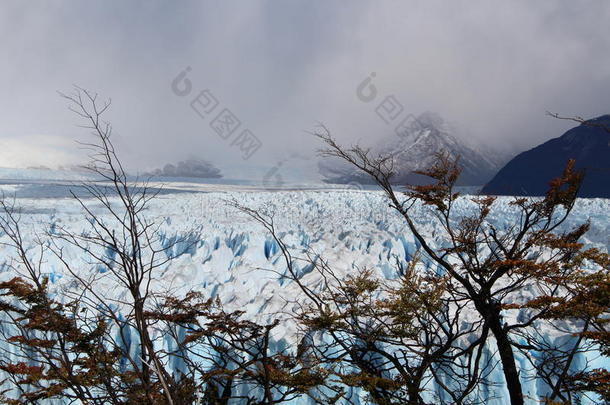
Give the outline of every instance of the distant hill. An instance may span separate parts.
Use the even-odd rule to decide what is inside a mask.
[[[518,155],[507,163],[497,174],[482,190],[481,194],[499,195],[540,196],[545,194],[550,180],[558,176],[569,159],[575,159],[577,168],[585,169],[585,178],[578,196],[585,197],[591,197],[610,198],[610,133],[599,127],[583,124],[571,129],[561,136],[550,140],[532,149]],[[590,120],[591,123],[601,124],[610,127],[610,115],[606,115]]]
[[[210,163],[200,159],[191,158],[174,164],[166,164],[162,169],[158,169],[148,174],[157,177],[176,177],[197,178],[208,179],[213,178],[215,179],[223,177],[220,170]]]
[[[448,152],[454,156],[460,156],[460,164],[463,170],[458,183],[463,186],[481,186],[490,180],[507,160],[502,155],[489,149],[476,149],[466,144],[452,135],[448,126],[438,114],[427,112],[415,118],[409,127],[403,129],[400,134],[393,134],[372,148],[372,153],[380,153],[393,156],[396,174],[392,181],[398,184],[419,183],[427,180],[421,176],[413,174],[413,171],[428,168],[433,161],[435,154],[442,151]],[[337,161],[323,161],[318,165],[325,182],[345,184],[351,182],[368,183],[372,181],[350,165]]]

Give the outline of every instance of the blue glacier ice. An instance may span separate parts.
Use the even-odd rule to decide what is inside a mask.
[[[253,320],[266,323],[279,309],[288,310],[284,304],[299,293],[298,287],[281,276],[288,270],[276,243],[260,225],[225,204],[225,200],[235,198],[243,204],[254,208],[271,206],[276,228],[281,231],[285,242],[297,257],[309,249],[329,261],[338,272],[346,275],[356,267],[375,269],[382,278],[395,279],[420,247],[398,216],[390,209],[381,194],[373,191],[352,192],[336,190],[267,192],[228,189],[216,192],[173,194],[152,201],[146,216],[161,223],[160,237],[166,256],[172,260],[158,272],[152,282],[153,288],[162,289],[170,285],[178,292],[196,289],[211,297],[218,297],[229,309],[240,309]],[[18,202],[36,211],[24,217],[24,230],[32,237],[37,230],[50,229],[53,233],[59,225],[81,233],[89,227],[74,201],[60,199],[24,199]],[[610,248],[610,200],[584,199],[578,201],[573,215],[565,226],[591,219],[591,230],[586,236],[586,244],[604,249]],[[528,404],[537,404],[539,397],[549,391],[526,359],[519,352],[517,356],[522,372],[522,381]],[[491,405],[507,404],[507,390],[503,383],[502,371],[498,365],[489,375],[494,384],[479,389]],[[45,263],[50,283],[58,290],[71,287],[72,278],[58,261],[49,255]],[[276,349],[294,345],[296,326],[286,319],[275,331],[274,342]],[[107,275],[108,269],[90,263],[78,252],[65,245],[65,254],[75,268]],[[492,216],[499,225],[509,225],[515,212],[507,198],[500,198]],[[610,361],[593,352],[576,358],[576,366],[589,362],[594,367],[610,367]],[[0,276],[3,281],[14,276],[8,265],[10,250],[5,246],[0,246]],[[296,267],[300,279],[314,286],[318,280],[310,265],[300,262]],[[130,349],[136,347],[137,338],[129,328],[119,328],[117,332]],[[428,387],[428,399],[432,402],[449,398],[431,381]],[[417,208],[416,217],[420,225],[432,233],[425,209]],[[111,283],[102,277],[99,290],[111,294],[118,293]],[[366,403],[365,394],[354,389],[352,399],[355,403]],[[172,357],[170,366],[179,371],[185,365],[176,357]],[[459,200],[455,209],[467,211],[470,206],[467,200]],[[169,338],[160,343],[169,351],[177,350]],[[305,397],[293,400],[290,404],[314,404]],[[438,272],[443,271],[423,257],[425,265]],[[437,233],[435,241],[437,247],[443,247],[443,236]],[[494,347],[489,347],[484,355],[494,357]],[[549,334],[549,340],[570,338]],[[582,404],[593,404],[591,400],[582,397]],[[115,252],[107,251],[105,255],[112,258]]]

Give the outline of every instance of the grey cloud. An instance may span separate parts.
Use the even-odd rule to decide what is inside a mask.
[[[103,2],[4,2],[0,9],[0,48],[3,52],[0,74],[1,99],[0,142],[9,143],[14,150],[36,150],[39,137],[81,139],[87,135],[73,125],[78,122],[66,109],[55,90],[67,90],[74,82],[113,98],[112,120],[121,151],[132,167],[141,170],[153,169],[158,162],[178,161],[192,155],[211,161],[228,176],[266,167],[294,152],[308,153],[318,146],[307,133],[318,121],[325,123],[341,141],[367,143],[384,137],[393,130],[378,119],[373,105],[361,102],[355,95],[356,87],[370,72],[376,72],[375,84],[381,96],[394,95],[411,114],[435,110],[459,128],[459,135],[472,141],[506,149],[523,149],[559,134],[570,125],[544,117],[545,110],[593,117],[610,111],[610,3],[599,1],[572,2],[482,1],[354,1],[348,2],[308,1]],[[175,96],[170,89],[171,80],[186,66],[193,67],[190,76],[195,90],[208,89],[264,143],[250,160],[243,160],[239,151],[209,129],[209,120],[199,118],[189,106],[188,99]],[[45,153],[24,154],[17,160],[25,165],[49,163],[35,160]],[[13,146],[22,141],[24,149]],[[59,154],[51,162],[65,157]]]

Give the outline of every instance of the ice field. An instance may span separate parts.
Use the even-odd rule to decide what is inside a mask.
[[[400,219],[388,206],[382,194],[378,191],[344,190],[319,188],[306,191],[265,191],[247,187],[214,185],[205,187],[183,187],[179,191],[163,193],[151,202],[145,216],[162,224],[160,229],[162,242],[169,246],[165,253],[173,259],[167,267],[159,270],[152,288],[179,292],[195,289],[220,299],[228,309],[244,309],[248,317],[264,322],[274,316],[285,317],[291,310],[289,303],[299,292],[298,288],[280,275],[287,270],[276,244],[261,226],[225,202],[234,199],[248,207],[265,209],[274,215],[276,226],[297,256],[307,248],[326,258],[339,273],[346,274],[357,267],[371,267],[383,278],[396,278],[395,258],[406,263],[417,250],[417,244]],[[15,200],[22,210],[22,219],[26,235],[43,234],[61,225],[79,232],[89,227],[78,204],[72,198],[28,198]],[[578,201],[573,215],[566,225],[591,220],[591,229],[586,236],[587,244],[610,249],[610,200],[596,199],[583,199]],[[537,403],[536,398],[545,391],[524,359],[520,359],[523,366],[523,384],[530,404]],[[71,281],[59,262],[49,257],[44,266],[55,289],[70,288]],[[491,217],[499,224],[509,224],[513,219],[513,212],[508,203],[510,198],[500,198]],[[295,328],[290,322],[284,322],[274,331],[277,345],[292,344]],[[84,271],[105,271],[88,263],[77,250],[66,250],[66,258]],[[489,404],[500,405],[507,402],[507,393],[502,384],[489,388]],[[0,247],[0,276],[4,281],[15,275],[5,267],[10,254],[6,247]],[[430,235],[434,234],[425,210],[417,209],[417,219]],[[304,280],[313,285],[318,281],[307,265],[299,269]],[[457,203],[457,209],[466,212],[471,205],[465,197]],[[102,278],[101,290],[111,293],[116,287]],[[499,366],[490,377],[499,383],[504,379]],[[592,354],[589,359],[599,366],[606,362]],[[102,206],[91,200],[94,211],[103,215]],[[437,246],[442,245],[442,236],[436,235]],[[308,403],[304,398],[290,403]],[[14,189],[3,186],[6,193]],[[184,242],[173,245],[177,239]]]

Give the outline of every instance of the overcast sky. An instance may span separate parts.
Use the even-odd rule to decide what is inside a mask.
[[[547,110],[590,117],[610,112],[610,2],[606,1],[309,1],[216,1],[195,2],[125,1],[86,2],[82,1],[1,2],[0,9],[0,166],[56,165],[74,163],[81,158],[73,140],[87,137],[56,91],[68,91],[74,83],[112,98],[113,105],[106,118],[113,123],[122,155],[131,168],[148,169],[192,156],[207,159],[230,174],[279,162],[296,153],[305,155],[317,147],[308,131],[321,121],[342,141],[371,143],[393,132],[393,128],[374,113],[378,103],[390,95],[403,105],[405,115],[434,110],[452,124],[457,134],[470,142],[508,150],[522,150],[559,135],[571,125],[544,116]],[[227,107],[242,124],[225,140],[210,127],[210,122]],[[219,104],[202,119],[189,105],[206,88]],[[245,128],[261,142],[261,147],[247,160],[236,141]],[[184,96],[177,96],[171,86],[175,77],[188,66],[191,92]],[[357,96],[357,87],[374,72],[375,99],[367,103]]]

